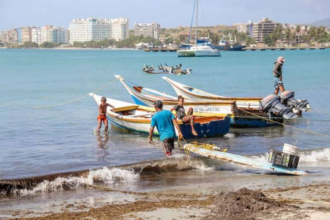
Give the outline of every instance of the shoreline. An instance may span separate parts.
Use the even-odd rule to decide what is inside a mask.
[[[4,47],[0,47],[0,49],[22,49],[26,50],[27,49],[48,50],[127,50],[131,51],[135,50],[139,50],[140,49],[130,48],[84,48],[68,47],[62,48],[58,47],[54,48],[12,48]]]
[[[51,219],[49,220],[61,219],[65,220],[90,218],[95,219],[214,219],[217,209],[221,210],[222,220],[238,219],[242,220],[249,219],[265,219],[266,216],[268,220],[287,219],[316,219],[325,220],[330,218],[330,183],[325,184],[311,185],[301,187],[276,188],[265,190],[260,189],[252,190],[242,188],[236,191],[221,192],[221,191],[205,193],[195,187],[188,187],[186,190],[179,193],[172,193],[160,191],[147,193],[143,192],[131,192],[121,193],[122,197],[127,197],[134,194],[134,199],[115,202],[111,204],[89,206],[87,203],[74,203],[62,202],[60,210],[53,204],[53,208],[61,211],[56,212],[50,211],[40,215],[32,211],[13,212],[13,217],[19,217],[16,219],[25,219],[36,220]],[[95,187],[99,190],[107,193],[107,189],[102,187]],[[246,214],[236,213],[237,209],[241,210]],[[227,203],[233,203],[229,208]],[[245,205],[245,209],[241,207]]]

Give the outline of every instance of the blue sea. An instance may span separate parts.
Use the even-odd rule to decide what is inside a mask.
[[[313,163],[322,162],[330,164],[330,49],[320,50],[222,52],[222,56],[213,58],[178,58],[176,53],[147,52],[134,50],[57,50],[35,49],[0,49],[0,179],[20,178],[109,166],[116,166],[164,158],[160,142],[156,142],[156,147],[149,144],[145,135],[122,133],[110,129],[107,140],[104,133],[98,134],[94,132],[97,125],[98,106],[88,94],[111,82],[109,86],[97,92],[97,94],[116,99],[132,102],[131,98],[121,83],[115,79],[114,75],[122,75],[125,79],[149,88],[175,95],[171,86],[158,75],[148,75],[141,71],[145,64],[155,66],[166,63],[172,66],[182,64],[184,68],[193,68],[192,74],[179,76],[169,75],[172,79],[208,92],[224,96],[253,96],[262,97],[274,92],[272,71],[274,63],[278,56],[284,56],[286,61],[283,67],[283,78],[285,89],[295,91],[296,98],[308,100],[313,108],[311,112],[304,113],[303,117],[285,123],[296,128],[318,133],[319,135],[304,132],[293,128],[280,126],[256,129],[233,129],[224,137],[204,140],[216,144],[221,147],[227,147],[230,152],[242,155],[258,155],[263,158],[270,149],[281,149],[284,143],[294,144],[311,157],[302,161],[305,167],[311,166],[321,175],[328,175],[325,169],[317,169]],[[36,108],[36,106],[49,106],[46,108]]]

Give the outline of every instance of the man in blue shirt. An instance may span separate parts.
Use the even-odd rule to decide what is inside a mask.
[[[149,143],[152,143],[152,136],[154,132],[155,125],[160,135],[160,140],[163,142],[166,153],[165,152],[166,156],[171,156],[172,154],[172,149],[174,149],[174,142],[176,138],[176,134],[175,132],[174,125],[177,129],[178,133],[178,138],[181,139],[183,138],[180,128],[174,116],[171,111],[166,110],[162,110],[163,104],[161,100],[157,100],[154,104],[157,113],[154,114],[151,121],[151,127],[149,133]]]

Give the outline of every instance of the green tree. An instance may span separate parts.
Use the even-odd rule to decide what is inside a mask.
[[[26,42],[21,46],[24,48],[38,48],[38,44],[34,42]]]

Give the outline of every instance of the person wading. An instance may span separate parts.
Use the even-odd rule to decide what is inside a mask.
[[[282,67],[285,61],[284,57],[280,56],[279,58],[278,56],[277,62],[274,63],[274,67],[273,71],[274,77],[274,85],[275,91],[274,93],[276,96],[279,92],[280,89],[281,93],[285,90],[282,79]]]
[[[178,104],[174,106],[171,110],[172,111],[176,110],[176,115],[178,120],[182,120],[184,123],[188,123],[191,125],[191,129],[192,133],[194,136],[199,136],[194,128],[194,121],[195,117],[193,114],[193,109],[191,108],[190,107],[188,111],[186,116],[185,111],[183,104],[184,106],[184,97],[180,96],[178,96]]]
[[[99,106],[99,115],[97,119],[98,123],[98,128],[97,130],[98,132],[101,128],[102,124],[102,121],[105,125],[105,132],[109,131],[108,130],[108,121],[106,116],[107,108],[108,106],[112,108],[114,108],[114,106],[110,104],[106,103],[106,99],[107,98],[103,97],[101,99],[101,104]]]
[[[162,101],[158,100],[154,102],[154,104],[156,112],[153,116],[151,122],[151,127],[149,133],[149,143],[153,143],[152,137],[154,132],[155,125],[160,135],[160,139],[163,143],[166,153],[165,151],[166,156],[170,156],[172,155],[172,151],[174,148],[174,142],[176,138],[176,135],[174,127],[175,126],[178,132],[178,138],[181,139],[183,138],[180,128],[174,116],[171,111],[165,110],[162,109],[163,105]]]

